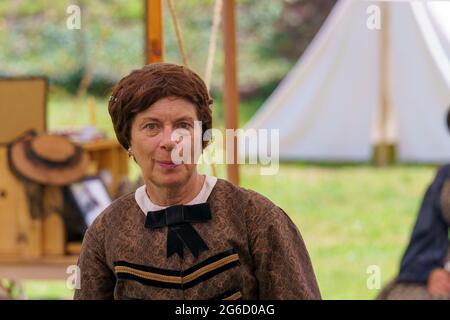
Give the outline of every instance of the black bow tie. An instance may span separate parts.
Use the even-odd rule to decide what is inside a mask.
[[[209,249],[204,241],[191,225],[190,222],[199,222],[206,221],[211,219],[211,211],[208,203],[200,203],[202,204],[190,205],[177,205],[168,207],[162,210],[148,212],[145,223],[145,227],[154,229],[168,226],[167,245],[167,259],[174,253],[178,253],[181,258],[183,258],[184,243],[189,248],[193,255],[197,258],[201,251],[205,251]]]

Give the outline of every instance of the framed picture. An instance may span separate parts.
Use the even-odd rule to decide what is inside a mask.
[[[112,201],[105,185],[99,176],[89,176],[78,182],[71,184],[68,188],[72,199],[83,217],[88,228],[95,219],[104,209],[110,205]]]

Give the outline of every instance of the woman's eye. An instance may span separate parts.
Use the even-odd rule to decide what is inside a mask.
[[[183,122],[179,124],[179,127],[183,129],[190,129],[192,127],[190,123],[184,122]]]
[[[157,124],[153,123],[149,123],[145,125],[144,128],[148,129],[153,130],[157,129]]]

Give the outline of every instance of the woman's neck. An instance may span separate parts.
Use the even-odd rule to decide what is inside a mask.
[[[148,196],[154,204],[161,206],[169,206],[188,203],[194,199],[202,189],[205,178],[205,176],[194,173],[190,178],[187,183],[181,186],[177,187],[161,187],[157,186],[150,182],[146,182],[146,191]]]

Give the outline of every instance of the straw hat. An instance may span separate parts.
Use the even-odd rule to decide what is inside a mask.
[[[78,180],[84,176],[89,162],[89,158],[87,154],[81,147],[74,144],[69,140],[62,136],[46,134],[35,136],[27,136],[13,143],[10,147],[10,160],[12,168],[20,175],[32,181],[47,185],[61,186],[69,184]]]

